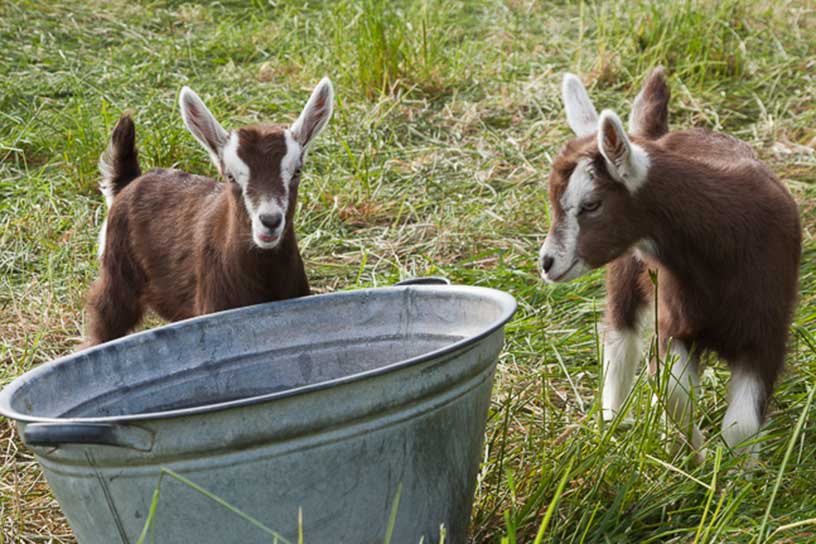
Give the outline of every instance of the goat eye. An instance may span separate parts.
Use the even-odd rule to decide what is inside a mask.
[[[237,182],[233,174],[229,173],[227,173],[226,176],[228,181],[232,183],[237,183]]]
[[[601,205],[601,201],[594,201],[585,203],[581,207],[581,213],[588,212],[593,212],[599,209]]]

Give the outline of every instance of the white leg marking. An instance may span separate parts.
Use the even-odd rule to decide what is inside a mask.
[[[612,420],[619,412],[632,388],[638,363],[642,353],[642,347],[639,330],[623,330],[611,329],[605,333],[604,342],[603,375],[603,390],[602,397],[603,417],[605,421]]]
[[[689,439],[692,447],[695,451],[700,452],[704,439],[702,433],[693,421],[693,411],[692,392],[697,396],[699,381],[694,363],[685,345],[680,341],[672,340],[666,364],[671,368],[668,379],[667,390],[668,402],[667,400],[668,415],[671,419]]]
[[[742,443],[754,437],[760,430],[761,420],[759,405],[765,394],[763,382],[754,374],[746,371],[736,370],[732,374],[729,386],[729,405],[722,424],[722,436],[729,448],[735,449],[738,454],[749,453],[756,455],[756,445],[751,446],[737,447]]]

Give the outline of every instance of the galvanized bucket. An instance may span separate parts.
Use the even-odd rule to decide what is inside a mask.
[[[174,471],[294,543],[301,532],[305,543],[381,544],[391,529],[393,544],[437,542],[443,525],[448,543],[465,542],[496,361],[503,343],[503,327],[516,309],[511,295],[477,287],[421,285],[352,291],[259,305],[197,318],[140,333],[43,365],[22,376],[0,392],[0,414],[15,419],[24,441],[33,451],[81,544],[135,543],[146,524],[162,467]],[[150,531],[159,544],[272,542],[270,535],[205,495],[174,479],[163,480]]]

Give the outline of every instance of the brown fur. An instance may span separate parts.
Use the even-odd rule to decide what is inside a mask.
[[[136,162],[135,131],[131,118],[123,115],[113,132],[112,147],[115,153],[133,158],[124,166],[114,162],[115,198],[108,214],[106,241],[98,278],[91,287],[86,304],[89,322],[87,345],[93,345],[124,335],[139,323],[146,309],[151,308],[163,318],[172,321],[241,306],[308,295],[309,286],[298,248],[292,221],[298,186],[292,183],[286,226],[281,243],[272,250],[262,250],[253,245],[250,221],[242,200],[241,189],[236,183],[222,184],[213,179],[170,169],[157,169],[140,176]],[[260,183],[273,184],[279,177],[279,164],[286,151],[282,127],[259,125],[239,129],[242,157],[254,172],[263,172]]]

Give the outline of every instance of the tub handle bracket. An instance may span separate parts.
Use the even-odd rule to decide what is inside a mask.
[[[153,446],[154,437],[152,432],[136,426],[104,423],[31,423],[26,426],[23,432],[23,439],[26,444],[32,446],[57,447],[69,444],[88,444],[107,445],[145,451],[150,451]]]

